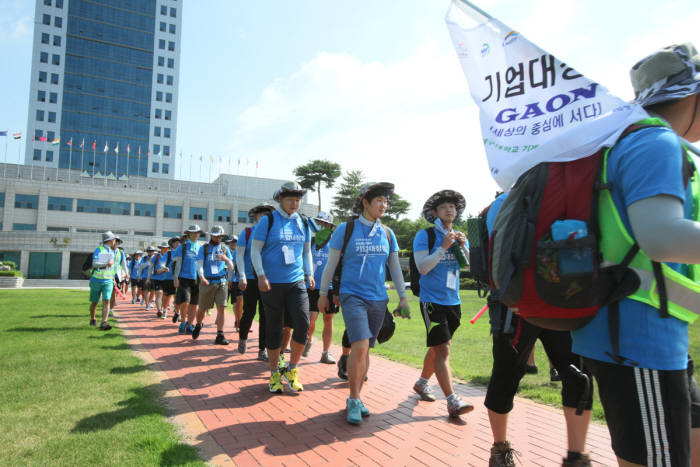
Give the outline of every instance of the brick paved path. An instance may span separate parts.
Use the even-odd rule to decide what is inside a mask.
[[[436,383],[433,388],[440,397],[435,403],[421,402],[411,389],[419,370],[372,355],[368,382],[363,393],[363,401],[373,414],[358,427],[349,426],[343,417],[348,385],[337,378],[336,366],[319,363],[321,345],[315,344],[309,356],[300,362],[300,374],[305,390],[295,394],[286,388],[283,395],[271,395],[267,389],[269,374],[267,363],[257,361],[257,323],[249,340],[248,353],[241,355],[236,352],[237,336],[228,331],[229,347],[214,346],[215,327],[211,316],[197,341],[179,334],[170,319],[157,319],[154,312],[123,302],[117,308],[119,326],[124,330],[129,342],[159,373],[167,390],[165,401],[175,414],[175,422],[182,425],[190,443],[198,447],[207,461],[214,464],[243,465],[333,465],[337,466],[356,465],[464,465],[487,466],[492,439],[486,411],[483,405],[484,388],[458,384],[456,390],[475,406],[475,411],[454,422],[446,417],[446,403]],[[519,452],[521,465],[558,466],[566,450],[566,429],[561,411],[519,398],[510,417],[509,438]],[[588,437],[588,446],[596,465],[614,465],[607,428],[592,424]],[[233,317],[229,314],[226,329],[232,329]],[[340,349],[333,347],[336,358]]]

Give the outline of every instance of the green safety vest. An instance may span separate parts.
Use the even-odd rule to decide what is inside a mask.
[[[116,265],[117,265],[116,260],[116,253],[115,255],[115,261],[111,267],[107,267],[101,268],[93,267],[92,278],[100,280],[109,280],[113,278]],[[105,253],[109,252],[107,248],[105,248],[103,244],[99,246],[100,253]]]
[[[603,256],[604,265],[623,263],[626,258],[629,262],[629,267],[634,270],[640,279],[640,287],[631,295],[626,297],[649,305],[660,310],[664,309],[663,296],[665,295],[666,309],[669,315],[690,323],[694,322],[700,313],[700,265],[687,265],[687,275],[682,274],[661,263],[654,263],[640,248],[636,254],[632,253],[636,243],[625,227],[614,203],[610,189],[602,189],[598,200],[600,233],[600,250]],[[693,203],[693,221],[700,221],[700,176],[696,168],[690,180]],[[656,118],[648,118],[636,123],[640,125],[669,126],[663,120]],[[602,187],[607,185],[607,164],[610,147],[603,154]],[[684,155],[695,168],[695,163],[688,150],[684,146]],[[628,253],[633,254],[631,261],[626,257]]]

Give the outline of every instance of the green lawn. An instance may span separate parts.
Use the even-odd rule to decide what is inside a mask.
[[[195,449],[181,442],[158,400],[162,393],[142,361],[133,355],[118,329],[103,333],[88,325],[87,291],[65,290],[1,290],[0,295],[0,391],[2,395],[0,407],[0,465],[204,465]]]

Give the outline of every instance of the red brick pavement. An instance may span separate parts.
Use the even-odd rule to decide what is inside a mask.
[[[170,319],[157,319],[154,312],[124,302],[116,309],[119,323],[131,345],[159,370],[167,391],[165,399],[192,444],[198,447],[207,461],[216,464],[259,465],[336,465],[464,465],[487,466],[492,441],[487,414],[483,404],[485,389],[457,383],[456,390],[476,407],[473,412],[455,421],[447,417],[444,397],[433,403],[421,402],[411,389],[420,370],[372,355],[368,382],[363,393],[363,401],[373,414],[358,427],[346,424],[344,410],[348,386],[336,377],[337,366],[319,363],[320,345],[315,345],[308,359],[302,359],[299,370],[305,391],[293,394],[285,385],[284,395],[271,395],[267,389],[269,374],[267,363],[257,361],[257,325],[249,340],[248,352],[243,356],[236,352],[237,336],[228,331],[229,347],[213,346],[215,330],[211,316],[197,341],[178,333]],[[509,418],[509,438],[520,454],[521,465],[548,466],[559,465],[566,450],[566,429],[561,411],[519,397]],[[606,427],[594,424],[589,431],[587,446],[596,465],[616,465]],[[231,315],[226,329],[231,329],[233,319]],[[335,346],[332,350],[337,357],[340,350]],[[442,395],[436,383],[433,390]]]

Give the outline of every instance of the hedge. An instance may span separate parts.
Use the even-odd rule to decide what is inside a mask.
[[[8,271],[0,271],[0,277],[23,277],[22,272],[17,270],[12,270]]]

